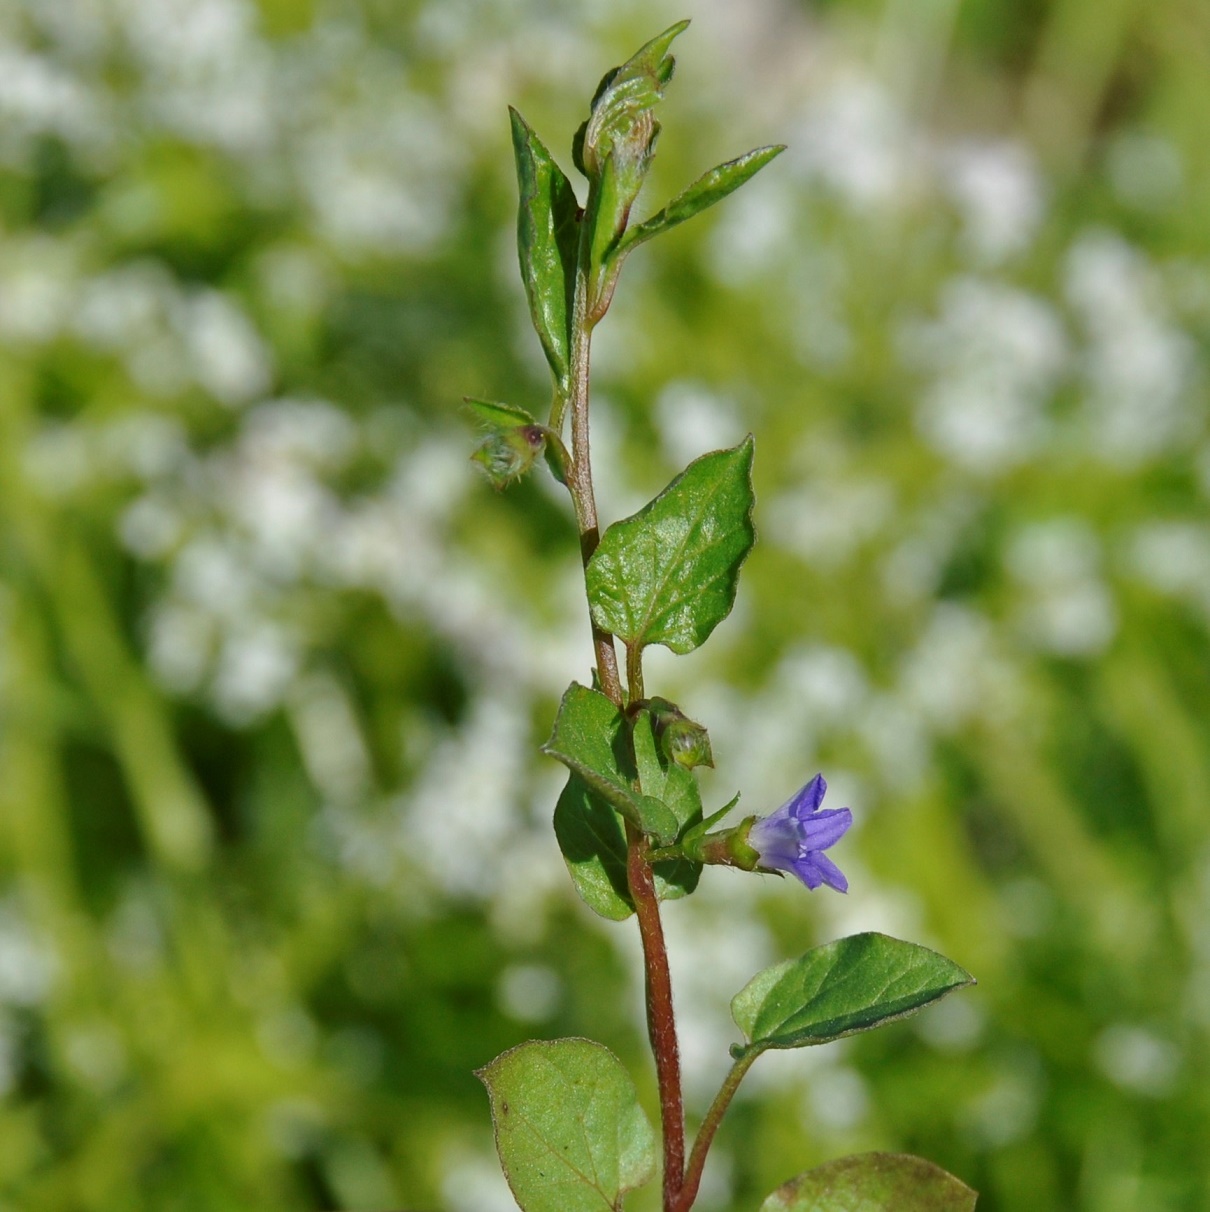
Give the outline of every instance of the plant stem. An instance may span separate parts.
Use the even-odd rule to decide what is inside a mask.
[[[591,329],[587,316],[587,274],[582,265],[577,274],[572,332],[571,369],[571,457],[567,483],[575,510],[583,563],[586,567],[599,542],[599,526],[591,473],[589,430],[589,380]],[[602,691],[620,708],[624,705],[616,653],[612,636],[592,623],[592,633],[598,674]]]
[[[642,648],[640,644],[626,644],[627,678],[628,702],[634,704],[645,697],[642,663]]]
[[[651,865],[647,859],[643,836],[627,822],[628,855],[627,876],[641,935],[645,966],[646,1004],[649,1036],[655,1061],[660,1098],[663,1142],[663,1205],[665,1212],[674,1212],[680,1205],[685,1159],[684,1117],[679,1054],[667,952]]]
[[[684,1171],[685,1149],[683,1099],[669,966],[654,878],[643,835],[627,822],[627,881],[636,912],[644,955],[648,1029],[656,1067],[660,1098],[664,1161],[663,1212],[672,1212],[679,1197]],[[589,382],[591,331],[594,321],[588,314],[589,264],[587,229],[582,229],[574,299],[570,372],[571,456],[567,480],[576,515],[582,558],[585,568],[599,542],[599,525],[591,474],[589,428]],[[625,705],[613,635],[591,624],[601,690],[622,710]],[[642,694],[641,649],[627,652],[631,697]]]
[[[669,1212],[688,1212],[697,1195],[707,1154],[717,1130],[742,1079],[760,1053],[755,1051],[746,1054],[734,1064],[698,1130],[678,1198],[670,1207]]]

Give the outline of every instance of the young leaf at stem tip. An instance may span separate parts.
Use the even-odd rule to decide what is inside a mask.
[[[491,1103],[497,1150],[510,1187],[522,1212],[599,1212],[620,1208],[622,1194],[649,1181],[656,1172],[656,1136],[638,1101],[635,1085],[621,1063],[606,1047],[591,1040],[574,1038],[549,1041],[531,1041],[509,1050],[476,1073],[487,1089]]]
[[[568,393],[573,299],[579,240],[578,203],[572,186],[541,141],[517,111],[509,107],[520,196],[518,219],[518,246],[520,265],[531,315],[561,397]],[[551,425],[558,428],[556,416]]]
[[[577,166],[589,178],[590,188],[583,219],[587,276],[586,319],[594,325],[607,310],[618,275],[606,265],[626,230],[631,211],[650,168],[660,127],[653,112],[674,72],[675,60],[668,52],[672,42],[690,23],[681,21],[651,40],[626,62],[605,75],[593,100],[590,116],[577,133],[572,151]]]
[[[874,932],[855,935],[812,949],[796,960],[785,961],[760,972],[731,1000],[732,1017],[750,1042],[732,1046],[731,1052],[738,1059],[752,1052],[815,1045],[874,1028],[912,1014],[958,988],[973,984],[975,979],[955,963],[927,948]]]
[[[641,511],[609,527],[587,567],[586,578],[592,616],[597,626],[631,645],[661,644],[682,655],[701,645],[733,607],[740,568],[756,539],[751,517],[755,501],[752,486],[753,439],[751,435],[734,448],[707,454],[696,460]]]

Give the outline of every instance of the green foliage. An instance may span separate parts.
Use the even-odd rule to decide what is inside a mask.
[[[629,752],[629,736],[621,713],[606,696],[573,682],[562,699],[550,739],[542,748],[543,752],[563,763],[591,789],[637,828],[650,835],[660,844],[673,841],[679,832],[677,818],[669,807],[643,791],[636,792],[633,783],[633,757]]]
[[[653,111],[673,73],[675,62],[668,52],[671,43],[690,23],[682,20],[646,44],[626,62],[605,75],[594,97],[590,116],[577,133],[572,147],[576,166],[589,178],[590,186],[584,221],[587,227],[586,259],[583,267],[588,276],[586,317],[590,323],[598,320],[610,303],[620,262],[609,263],[626,230],[632,208],[648,174],[660,128]]]
[[[536,419],[526,410],[519,406],[506,403],[483,400],[468,397],[463,400],[467,409],[481,426],[494,430],[500,430],[537,425]]]
[[[580,897],[600,916],[619,922],[634,912],[627,885],[625,836],[621,818],[605,799],[593,794],[582,779],[572,774],[555,808],[554,823],[557,841]],[[634,726],[633,739],[639,787],[646,804],[665,806],[676,823],[664,825],[670,841],[701,821],[701,801],[696,779],[682,767],[662,763],[656,751],[648,714],[641,711]],[[696,888],[702,864],[674,858],[654,865],[656,888],[660,899],[674,899]],[[615,723],[593,699],[591,707],[614,727]]]
[[[2,23],[7,95],[0,159],[0,968],[0,1202],[25,1212],[352,1208],[469,1209],[494,1155],[474,1068],[526,1035],[595,1034],[639,1073],[645,1037],[623,932],[582,912],[549,842],[546,759],[521,757],[547,729],[552,668],[520,660],[523,636],[585,635],[563,592],[579,547],[541,477],[500,498],[477,483],[454,412],[467,390],[539,406],[551,387],[515,276],[498,267],[515,238],[516,181],[500,116],[511,99],[561,148],[608,45],[619,63],[641,32],[628,5],[552,16],[550,4],[346,3],[337,26],[313,3],[92,6],[9,0]],[[755,1090],[721,1132],[720,1207],[751,1212],[779,1178],[855,1148],[908,1148],[945,1161],[1000,1212],[1208,1207],[1206,1066],[1201,1030],[1210,756],[1205,529],[1206,254],[1210,246],[1210,74],[1184,0],[1106,7],[1095,0],[911,7],[830,0],[802,24],[754,6],[750,38],[698,17],[636,223],[738,139],[784,138],[793,153],[675,240],[645,246],[642,284],[603,328],[593,367],[611,422],[597,462],[623,492],[668,480],[696,451],[754,428],[761,440],[761,542],[744,567],[744,624],[677,667],[674,697],[711,727],[719,773],[702,777],[708,807],[744,786],[743,810],[768,811],[808,768],[849,772],[831,793],[870,818],[845,841],[888,929],[904,909],[980,978],[980,991],[819,1054],[810,1080]],[[769,878],[728,905],[750,958],[803,951],[829,918],[798,887]],[[748,971],[717,938],[718,901],[699,895],[674,907],[686,965],[718,977],[682,994],[716,1024]],[[546,980],[546,998],[513,998],[516,974]],[[183,14],[229,16],[186,38]]]
[[[641,511],[608,527],[587,569],[588,590],[594,622],[629,645],[640,647],[659,643],[682,655],[700,646],[733,608],[740,568],[756,538],[751,516],[754,503],[751,475],[754,443],[750,437],[734,448],[705,455],[693,462]]]
[[[570,331],[579,239],[578,206],[572,186],[533,130],[515,109],[509,108],[520,195],[518,223],[518,247],[521,270],[532,319],[560,392],[567,394],[570,359]]]
[[[774,145],[753,150],[740,157],[711,169],[649,219],[628,229],[620,244],[617,255],[621,256],[640,244],[675,227],[719,202],[740,187],[785,150],[785,145]]]
[[[877,933],[861,933],[813,949],[798,959],[781,962],[756,975],[732,1000],[732,1016],[749,1041],[732,1049],[737,1058],[758,1051],[818,1045],[910,1016],[956,989],[975,983],[961,967],[930,949]]]
[[[789,1182],[768,1197],[760,1207],[760,1212],[974,1212],[977,1195],[958,1180],[930,1162],[913,1156],[884,1153],[870,1153],[828,1162]]]
[[[628,888],[626,839],[621,819],[608,802],[593,794],[587,785],[573,773],[557,801],[554,816],[554,828],[558,844],[578,894],[595,913],[609,920],[623,921],[634,912]]]
[[[523,1212],[618,1212],[623,1194],[651,1180],[656,1168],[656,1137],[638,1101],[634,1084],[618,1059],[604,1046],[582,1038],[525,1043],[503,1054],[477,1073],[489,1091],[499,1155],[512,1191]]]

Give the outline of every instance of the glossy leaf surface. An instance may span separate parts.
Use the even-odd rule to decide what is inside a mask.
[[[623,823],[617,812],[605,801],[592,793],[584,782],[573,773],[559,798],[554,812],[554,827],[557,841],[578,894],[593,911],[609,920],[624,921],[633,911],[627,884],[627,849]]]
[[[635,775],[629,740],[621,713],[609,698],[598,691],[573,683],[562,699],[552,735],[541,751],[562,762],[594,792],[639,828],[662,844],[675,840],[678,830],[677,819],[670,809],[657,799],[637,792],[634,787]]]
[[[572,186],[541,141],[517,111],[510,108],[520,199],[518,222],[518,246],[520,266],[533,322],[559,388],[566,391],[570,360],[570,333],[579,233],[577,219],[578,205]]]
[[[572,774],[555,808],[554,825],[557,840],[578,894],[593,911],[610,920],[622,921],[633,912],[627,884],[625,831],[621,817],[605,800],[593,794],[581,779]],[[635,723],[634,742],[642,793],[666,805],[676,819],[677,835],[701,820],[702,807],[697,783],[690,772],[674,765],[663,766],[650,726],[649,717],[644,711]],[[701,872],[701,864],[680,860],[654,864],[656,894],[663,900],[679,898],[696,888]]]
[[[735,448],[706,454],[695,461],[639,512],[610,526],[587,567],[587,584],[593,618],[597,625],[633,645],[663,644],[676,653],[686,653],[701,645],[734,604],[740,567],[756,539],[751,517],[754,500],[752,481],[753,442],[751,435]]]
[[[663,90],[673,74],[675,62],[668,52],[673,40],[688,27],[689,21],[683,19],[648,42],[627,61],[606,75],[594,98],[590,116],[577,140],[576,159],[588,176],[596,175],[607,156],[616,152],[621,160],[631,161],[647,155],[654,135],[650,112],[663,95]]]
[[[717,203],[744,184],[785,149],[785,145],[774,145],[756,149],[736,159],[717,166],[706,173],[652,217],[630,229],[620,243],[623,252],[673,228]]]
[[[976,1205],[976,1193],[960,1181],[932,1163],[909,1155],[885,1153],[869,1153],[835,1160],[818,1167],[789,1182],[769,1196],[760,1207],[760,1212],[972,1212]]]
[[[910,1015],[960,987],[975,983],[968,972],[931,949],[876,933],[861,933],[815,948],[798,959],[786,961],[759,973],[731,1002],[732,1017],[750,1042],[731,1048],[736,1057],[757,1050],[817,1045]]]
[[[624,1193],[650,1180],[656,1169],[656,1135],[639,1104],[633,1082],[618,1059],[605,1046],[583,1039],[528,1042],[508,1051],[478,1072],[490,1096],[498,1154],[515,1199],[523,1212],[616,1212]]]

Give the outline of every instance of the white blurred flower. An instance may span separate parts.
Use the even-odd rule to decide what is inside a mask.
[[[988,279],[965,276],[949,281],[942,296],[940,317],[935,321],[907,326],[900,333],[902,353],[907,364],[929,371],[933,379],[918,409],[917,421],[924,438],[943,455],[976,473],[991,474],[1023,462],[1038,450],[1048,430],[1046,407],[1066,364],[1066,340],[1055,311],[1040,298]]]
[[[1010,539],[1004,558],[1009,572],[1025,588],[1027,598],[1020,618],[1025,633],[1040,649],[1064,656],[1090,656],[1102,652],[1117,631],[1117,613],[1113,598],[1100,576],[1100,543],[1090,526],[1081,519],[1067,516],[1025,526]]]
[[[1115,234],[1101,231],[1085,234],[1074,244],[1067,257],[1065,291],[1086,331],[1089,343],[1083,359],[1085,437],[1089,445],[1110,464],[1129,469],[1170,451],[1189,439],[1204,420],[1205,407],[1191,395],[1198,376],[1196,348],[1191,338],[1169,322],[1160,277],[1142,253]]]
[[[1028,149],[1018,142],[962,143],[944,150],[941,155],[944,184],[954,199],[963,220],[963,240],[976,262],[994,265],[1028,247],[1043,217],[1044,201],[1041,179]]]

